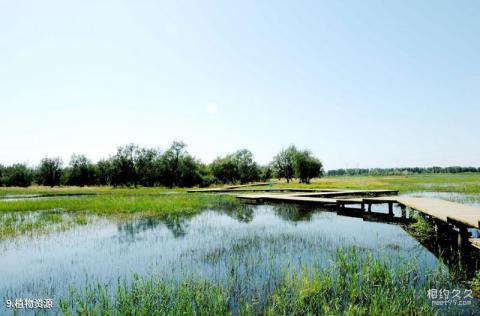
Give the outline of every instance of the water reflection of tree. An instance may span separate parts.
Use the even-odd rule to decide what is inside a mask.
[[[117,226],[118,231],[120,232],[122,236],[132,240],[139,234],[143,232],[155,229],[162,224],[170,230],[175,238],[182,237],[186,235],[188,227],[188,222],[192,215],[170,215],[172,216],[158,217],[152,217],[154,216],[138,218],[127,222],[119,223]]]
[[[314,209],[310,207],[287,204],[277,204],[273,206],[273,210],[275,214],[285,220],[290,221],[296,222],[303,221],[311,221],[313,212]]]
[[[172,233],[175,238],[182,237],[186,235],[187,234],[187,230],[189,226],[189,221],[191,217],[192,216],[167,216],[169,217],[165,218],[164,222],[166,226]]]
[[[219,211],[218,209],[219,212],[237,220],[237,221],[245,223],[248,223],[252,221],[254,216],[254,207],[253,205],[245,204],[225,204]]]

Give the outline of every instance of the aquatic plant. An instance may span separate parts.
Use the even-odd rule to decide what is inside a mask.
[[[248,298],[233,287],[224,284],[201,280],[194,277],[178,282],[158,275],[143,277],[136,275],[131,282],[120,279],[114,287],[95,283],[87,283],[82,292],[72,290],[69,296],[62,299],[60,304],[62,313],[66,315],[225,315],[233,314],[248,315],[372,315],[435,315],[440,311],[430,305],[427,296],[428,286],[445,286],[444,282],[448,279],[446,270],[429,274],[421,279],[414,265],[405,263],[394,268],[389,263],[387,258],[375,258],[370,254],[360,257],[357,248],[338,250],[335,260],[328,267],[319,271],[306,268],[299,272],[285,272],[278,284],[262,299]],[[447,308],[448,313],[463,313],[460,308]]]
[[[0,212],[29,211],[59,209],[67,211],[86,211],[99,214],[125,213],[146,213],[158,215],[177,213],[177,214],[194,213],[209,208],[221,207],[227,204],[231,204],[240,205],[233,196],[221,195],[197,194],[176,193],[174,194],[146,195],[104,195],[82,196],[78,198],[33,199],[27,199],[11,201],[0,201]]]
[[[418,212],[410,211],[410,217],[415,221],[409,225],[408,229],[412,234],[414,236],[420,240],[423,241],[431,239],[435,234],[435,230],[433,226],[423,215]]]

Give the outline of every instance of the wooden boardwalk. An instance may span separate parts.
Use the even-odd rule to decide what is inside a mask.
[[[401,205],[417,210],[432,217],[447,223],[464,225],[475,228],[480,228],[480,208],[463,204],[448,201],[439,199],[410,197],[398,197],[397,202]]]
[[[398,190],[339,190],[337,191],[322,192],[302,193],[294,194],[290,194],[290,196],[305,197],[333,197],[353,195],[358,196],[369,196],[390,195],[394,195],[398,194]]]
[[[312,197],[298,197],[289,195],[281,194],[256,194],[252,195],[238,195],[237,198],[243,200],[259,203],[257,202],[279,202],[303,204],[318,205],[336,205],[337,201],[338,200],[330,198]]]
[[[473,228],[480,229],[480,208],[439,199],[416,197],[390,196],[384,196],[398,193],[397,191],[385,190],[337,190],[339,191],[310,192],[281,194],[270,193],[242,195],[237,195],[238,199],[254,202],[273,202],[303,204],[323,206],[330,207],[335,206],[340,214],[350,216],[361,217],[365,220],[381,217],[383,221],[410,221],[406,214],[406,208],[410,208],[424,214],[434,226],[437,232],[445,227],[455,228],[458,233],[458,244],[461,245],[468,243],[480,249],[480,238],[471,238],[467,228]],[[388,204],[388,214],[384,213],[372,212],[372,204]],[[393,204],[399,204],[401,208],[401,217],[394,217]],[[346,205],[360,205],[359,208],[346,207]]]
[[[217,188],[197,189],[187,190],[188,193],[224,193],[228,192],[239,193],[254,193],[259,192],[278,193],[287,192],[285,193],[296,192],[288,195],[290,196],[309,197],[345,196],[346,195],[368,195],[372,196],[398,194],[398,190],[364,190],[342,189],[321,189],[299,188],[272,188],[268,187],[262,188],[245,188],[250,185],[243,186],[238,186]]]
[[[361,212],[367,212],[366,205],[368,208],[368,213],[371,213],[372,204],[388,204],[388,215],[393,217],[393,204],[398,204],[404,209],[407,207],[418,211],[435,220],[450,224],[464,230],[468,227],[480,228],[480,208],[433,198],[425,198],[394,196],[399,192],[395,190],[368,190],[334,189],[284,188],[275,188],[267,187],[268,183],[256,183],[247,185],[231,186],[220,188],[188,190],[191,193],[256,193],[250,194],[237,195],[238,199],[255,202],[275,202],[305,204],[324,206],[331,206],[335,205],[340,209],[344,211],[349,210],[344,206],[349,205],[360,205]],[[261,188],[251,188],[251,186],[265,186]]]
[[[302,192],[307,193],[312,192],[310,193],[319,192],[332,192],[347,191],[342,189],[320,189],[298,188],[273,188],[269,187],[261,188],[245,188],[250,185],[245,186],[225,187],[218,188],[196,189],[187,190],[188,193],[215,193],[232,192],[236,193],[243,192],[249,193],[258,192]]]
[[[238,195],[237,198],[254,202],[264,202],[266,201],[316,205],[325,206],[336,205],[341,209],[345,209],[345,205],[361,205],[361,210],[366,212],[365,207],[366,205],[370,211],[372,204],[389,204],[389,212],[393,217],[393,204],[398,204],[402,207],[407,207],[418,211],[435,219],[458,227],[463,226],[475,228],[480,228],[480,208],[476,207],[444,200],[431,198],[392,196],[371,197],[365,198],[360,197],[350,198],[334,198],[346,195],[392,194],[392,190],[359,190],[357,191],[346,191],[318,193],[286,194],[262,194]]]
[[[275,202],[289,202],[307,204],[330,205],[336,205],[339,200],[349,204],[357,204],[362,202],[362,200],[357,198],[345,199],[335,199],[335,197],[346,196],[354,196],[358,195],[362,196],[375,196],[389,194],[397,194],[399,191],[391,190],[335,190],[337,191],[327,190],[329,191],[306,192],[290,194],[271,194],[276,191],[270,191],[264,194],[238,195],[237,198],[244,200],[248,200],[256,202],[270,201]]]

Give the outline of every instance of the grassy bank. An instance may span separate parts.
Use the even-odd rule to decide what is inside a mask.
[[[339,250],[335,259],[329,267],[322,270],[305,269],[301,272],[285,273],[272,290],[267,291],[266,297],[259,300],[233,290],[233,279],[224,284],[191,278],[180,283],[168,280],[159,276],[135,277],[131,283],[121,279],[116,286],[106,286],[102,284],[88,283],[82,291],[72,291],[69,296],[62,299],[60,306],[64,315],[225,315],[233,314],[248,315],[408,315],[436,315],[437,311],[429,304],[427,293],[429,288],[450,286],[447,273],[440,269],[428,275],[422,280],[413,264],[403,263],[394,269],[387,259],[374,259],[372,255],[359,256],[355,249],[348,251]],[[451,309],[450,314],[456,312]]]

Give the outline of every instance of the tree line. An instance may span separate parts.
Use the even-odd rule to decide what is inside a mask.
[[[380,175],[395,175],[418,174],[445,173],[455,173],[476,172],[480,172],[480,168],[472,167],[464,167],[458,166],[442,167],[435,166],[431,167],[416,167],[394,168],[373,168],[369,169],[363,168],[337,169],[333,170],[329,170],[327,173],[328,176],[346,176],[369,175],[375,176]]]
[[[324,176],[323,163],[308,150],[299,150],[294,146],[290,146],[278,153],[269,165],[259,165],[254,160],[253,154],[248,149],[242,149],[223,157],[219,157],[209,164],[205,164],[190,154],[186,149],[186,143],[174,141],[168,149],[164,150],[149,148],[143,148],[134,144],[129,144],[118,148],[115,154],[106,159],[102,159],[95,163],[83,155],[73,154],[66,167],[60,158],[47,157],[41,160],[38,166],[32,168],[24,164],[19,163],[8,166],[0,165],[0,186],[19,186],[24,187],[34,184],[49,186],[67,185],[78,186],[106,185],[131,187],[144,186],[189,187],[198,186],[205,187],[213,184],[224,183],[233,184],[238,183],[242,184],[255,181],[266,181],[272,178],[284,178],[289,182],[294,178],[298,178],[301,182],[309,183],[312,178]]]

